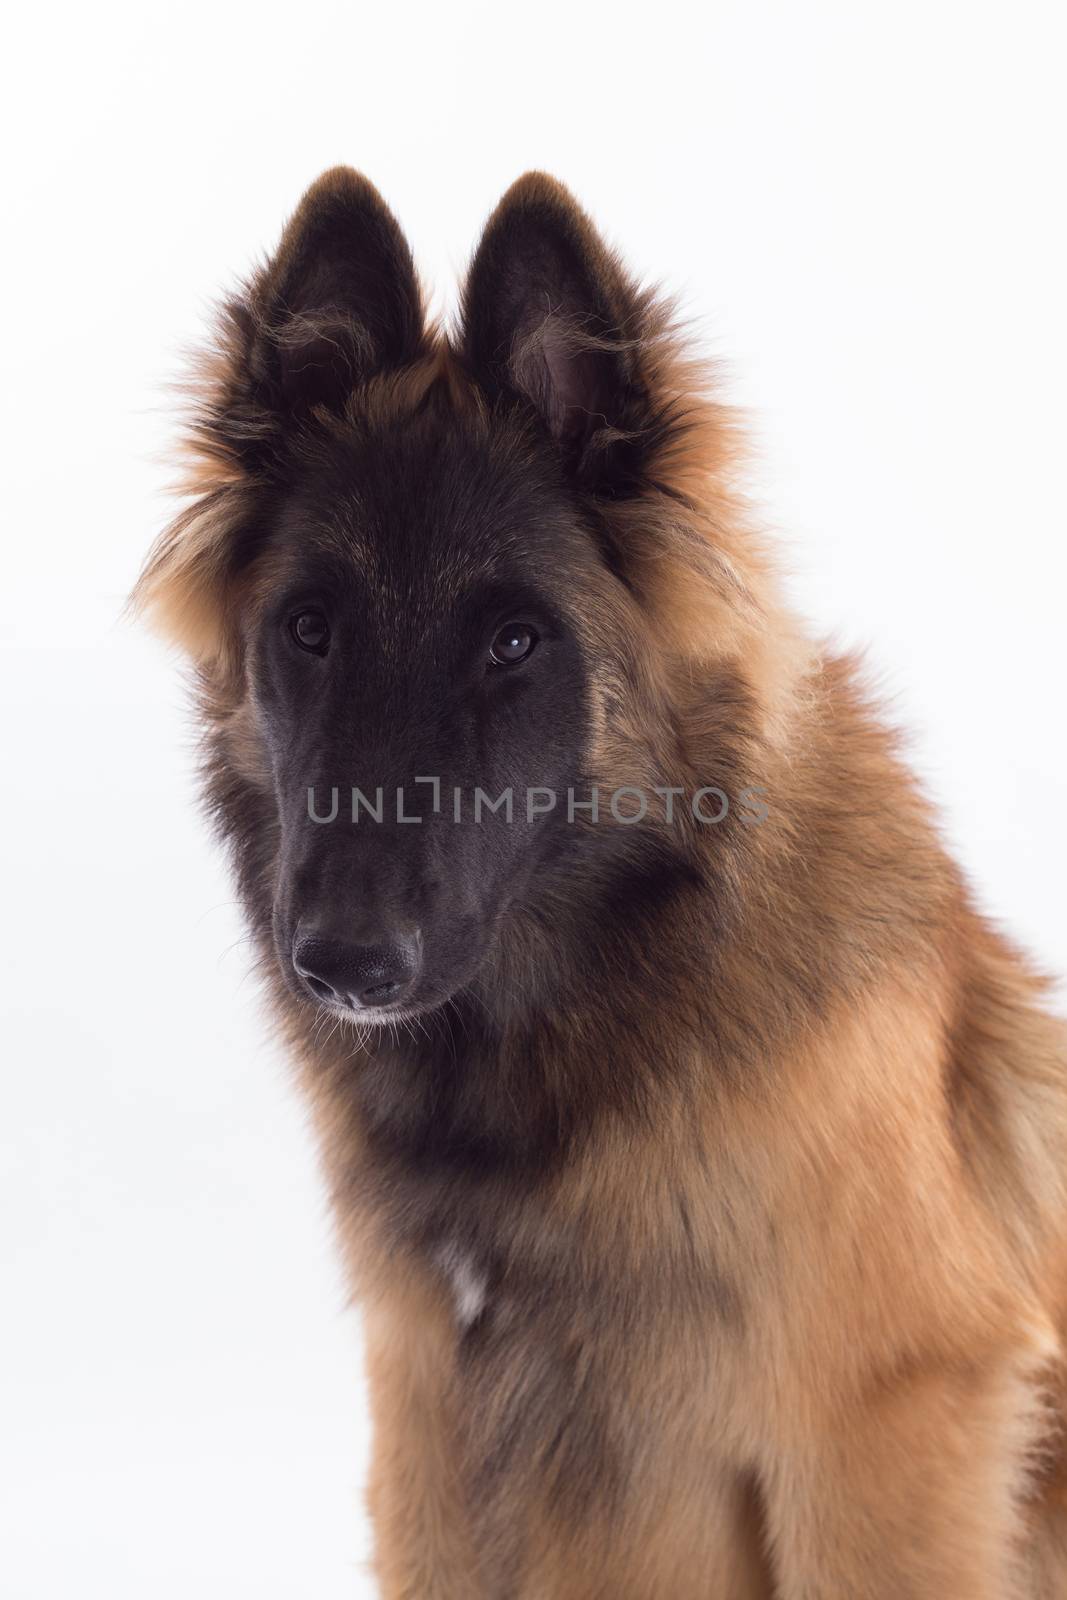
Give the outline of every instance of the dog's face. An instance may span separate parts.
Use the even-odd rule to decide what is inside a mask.
[[[589,737],[587,634],[579,606],[604,573],[602,560],[561,479],[504,431],[462,419],[442,396],[417,414],[336,440],[278,504],[247,614],[249,683],[270,758],[282,839],[275,887],[274,936],[282,968],[297,991],[362,1022],[393,1020],[440,1004],[472,977],[545,854],[565,848],[567,790],[580,789]]]
[[[440,1006],[481,972],[509,926],[524,918],[551,939],[543,892],[553,874],[589,871],[589,844],[578,862],[575,848],[606,745],[619,783],[661,769],[632,730],[663,725],[649,680],[647,621],[616,533],[620,508],[643,505],[650,462],[674,423],[640,367],[643,305],[565,192],[538,176],[516,184],[491,220],[470,268],[459,335],[451,342],[427,334],[409,250],[392,216],[366,180],[341,169],[318,180],[289,226],[276,256],[228,311],[224,346],[196,443],[209,462],[209,491],[147,571],[147,595],[188,621],[209,613],[229,664],[228,688],[219,689],[221,666],[208,665],[223,743],[241,726],[242,758],[223,750],[222,770],[255,767],[270,808],[236,830],[273,840],[269,863],[256,854],[254,912],[263,932],[269,925],[282,977],[297,999],[365,1023],[394,1022]],[[654,556],[645,565],[658,582],[665,564]],[[223,802],[233,836],[234,797]]]

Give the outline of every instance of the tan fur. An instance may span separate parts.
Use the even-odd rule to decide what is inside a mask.
[[[713,1094],[651,1130],[644,1144],[599,1142],[550,1195],[521,1247],[531,1258],[551,1247],[551,1225],[584,1224],[588,1248],[604,1250],[618,1276],[652,1289],[679,1237],[678,1194],[690,1207],[691,1246],[708,1271],[736,1281],[744,1312],[712,1331],[701,1314],[681,1322],[674,1302],[647,1295],[645,1339],[603,1347],[620,1428],[634,1435],[644,1471],[641,1499],[627,1508],[625,1541],[616,1528],[559,1533],[547,1511],[517,1595],[535,1597],[767,1597],[944,1596],[948,1600],[1012,1600],[1065,1594],[1063,1468],[1054,1487],[1040,1487],[1041,1452],[1058,1446],[1058,1425],[1044,1399],[1059,1364],[1064,1311],[1062,1248],[1058,1242],[1027,1272],[1009,1237],[1036,1203],[1014,1160],[985,1171],[980,1195],[947,1123],[938,1066],[947,994],[931,994],[920,977],[913,986],[874,994],[858,1014],[847,1007],[757,1091]],[[386,1596],[481,1594],[458,1548],[463,1522],[450,1515],[453,1440],[442,1443],[456,1344],[446,1295],[422,1307],[385,1263],[367,1280],[367,1251],[357,1250],[359,1286],[367,1292],[381,1440],[373,1498]],[[1010,1088],[1017,1133],[1046,1149],[1062,1136],[1045,1124],[1040,1095],[1026,1109],[1022,1072]],[[774,1587],[762,1561],[750,1495],[759,1480],[764,1534],[779,1577]],[[717,1574],[714,1590],[694,1585],[693,1571]],[[1030,1562],[1046,1574],[1036,1589],[1026,1574]],[[412,1575],[420,1561],[434,1581]],[[427,1473],[421,1488],[403,1476]]]
[[[541,1442],[472,1495],[462,1464],[500,1449],[547,1346],[537,1321],[510,1325],[506,1277],[498,1293],[503,1339],[493,1386],[472,1398],[464,1386],[461,1326],[441,1271],[394,1257],[372,1211],[357,1202],[365,1146],[342,1063],[309,1062],[307,1073],[347,1259],[365,1311],[378,1452],[370,1492],[384,1600],[811,1600],[1067,1600],[1067,1477],[1061,1440],[1067,1312],[1067,1057],[1062,1026],[1042,1010],[1043,984],[975,910],[851,663],[817,649],[782,606],[770,559],[748,525],[735,490],[737,431],[721,404],[708,399],[665,314],[647,297],[622,322],[657,390],[684,408],[690,425],[656,468],[661,490],[614,511],[630,560],[630,586],[584,618],[588,639],[633,637],[628,676],[599,683],[595,765],[605,782],[700,781],[729,745],[738,769],[766,788],[774,821],[746,835],[723,886],[735,924],[715,983],[722,1033],[712,1057],[667,1075],[642,1128],[607,1118],[577,1157],[548,1178],[516,1220],[506,1248],[549,1281],[564,1257],[621,1297],[617,1316],[577,1302],[567,1346],[597,1397],[602,1425],[627,1471],[609,1511],[594,1492],[588,1516],[572,1517],[554,1487],[563,1470]],[[143,577],[138,597],[213,677],[235,767],[262,775],[230,633],[240,600],[226,588],[218,555],[253,486],[198,432],[195,503],[176,523]],[[440,336],[423,363],[353,394],[350,405],[368,427],[416,407],[433,381],[446,377],[454,405],[477,409],[480,400]],[[631,1048],[672,1051],[671,1018],[663,1016]],[[224,360],[209,376],[208,409],[231,378]],[[724,732],[726,690],[748,709]],[[579,1056],[584,1018],[561,1019]]]

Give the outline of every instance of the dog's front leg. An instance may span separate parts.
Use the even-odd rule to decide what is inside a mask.
[[[375,1570],[383,1600],[482,1600],[470,1544],[468,1520],[457,1467],[455,1437],[450,1411],[450,1378],[455,1336],[439,1305],[411,1285],[369,1306],[364,1315],[368,1378],[375,1433],[373,1461],[368,1485],[368,1502],[375,1538]]]
[[[1016,1364],[1001,1361],[995,1370],[934,1372],[875,1394],[783,1451],[764,1481],[769,1543],[774,1552],[780,1600],[1023,1600],[1020,1501],[1026,1482],[1027,1457],[1041,1423],[1033,1387]]]

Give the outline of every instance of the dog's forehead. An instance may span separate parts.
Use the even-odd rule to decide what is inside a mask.
[[[353,435],[307,472],[299,483],[288,520],[298,528],[297,546],[309,561],[326,561],[378,596],[410,597],[431,592],[438,604],[486,582],[532,578],[571,521],[565,496],[536,459],[509,440],[412,418],[373,435]]]

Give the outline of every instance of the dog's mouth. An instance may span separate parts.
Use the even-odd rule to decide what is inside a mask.
[[[438,998],[426,999],[415,998],[367,1007],[320,999],[314,1002],[321,1016],[347,1025],[359,1033],[378,1030],[394,1029],[415,1023],[436,1011],[449,1000],[447,993]],[[311,999],[303,990],[300,998]]]

